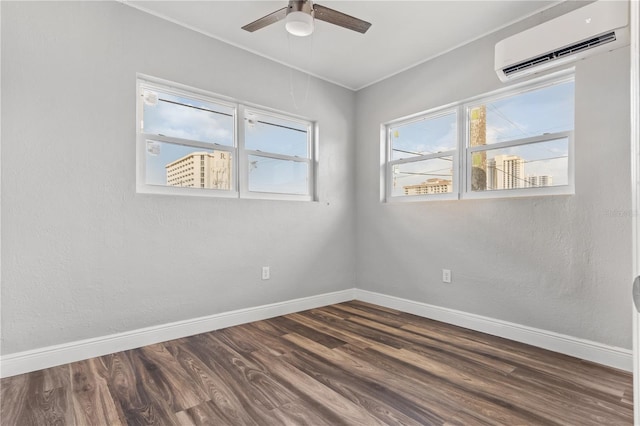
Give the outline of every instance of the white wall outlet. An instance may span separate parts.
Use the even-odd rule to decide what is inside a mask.
[[[269,280],[270,278],[270,267],[268,266],[263,266],[262,269],[262,280]]]
[[[451,270],[447,269],[443,269],[442,272],[442,282],[445,283],[451,283]]]

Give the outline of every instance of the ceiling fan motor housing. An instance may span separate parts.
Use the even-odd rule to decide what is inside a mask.
[[[310,0],[306,0],[302,1],[298,0],[290,0],[287,10],[286,22],[285,27],[290,34],[298,36],[307,36],[314,32],[314,14],[313,5]]]

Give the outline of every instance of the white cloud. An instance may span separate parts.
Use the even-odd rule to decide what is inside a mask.
[[[233,125],[231,117],[229,117],[210,112],[200,110],[186,106],[175,106],[177,105],[159,103],[156,107],[146,109],[147,113],[145,117],[145,130],[151,133],[162,134],[168,136],[186,139],[224,144],[231,144],[233,137]]]

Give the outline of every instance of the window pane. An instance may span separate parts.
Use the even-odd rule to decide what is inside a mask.
[[[406,158],[437,153],[456,149],[456,113],[454,112],[445,115],[423,119],[402,125],[390,127],[390,138],[391,160]]]
[[[475,152],[472,156],[471,191],[476,191],[512,189],[568,185],[568,137],[554,140],[512,147]]]
[[[308,149],[308,129],[306,124],[278,118],[256,113],[248,110],[245,120],[245,148],[252,150],[309,158]]]
[[[146,140],[146,183],[153,185],[174,186],[213,189],[232,190],[232,154],[226,151],[216,150],[205,150],[198,148],[150,140]]]
[[[254,155],[249,155],[249,176],[248,187],[249,191],[260,192],[266,192],[288,194],[300,194],[304,195],[309,193],[309,185],[308,181],[309,171],[309,167],[307,163],[288,160],[284,160]]]
[[[453,168],[453,158],[450,156],[445,157],[394,165],[392,169],[392,196],[401,196],[446,193],[453,192],[452,178]]]
[[[574,81],[563,83],[525,92],[476,106],[469,109],[469,147],[477,146],[527,138],[546,134],[574,130]]]
[[[143,132],[145,133],[161,135],[203,142],[230,146],[234,146],[234,108],[166,93],[144,89],[142,94],[143,98]]]

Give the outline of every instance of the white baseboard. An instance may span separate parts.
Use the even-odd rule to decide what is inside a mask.
[[[355,289],[340,291],[227,312],[120,333],[11,354],[0,357],[0,377],[7,377],[117,352],[131,349],[241,324],[347,301],[354,299]]]
[[[355,299],[424,317],[520,342],[616,368],[631,372],[633,368],[633,354],[631,350],[607,345],[583,339],[482,316],[410,300],[364,290],[355,289]]]
[[[633,365],[632,351],[595,342],[478,315],[355,288],[346,290],[243,309],[110,335],[11,354],[0,357],[0,377],[7,377],[117,352],[228,327],[356,299],[405,312],[513,340],[631,372]]]

